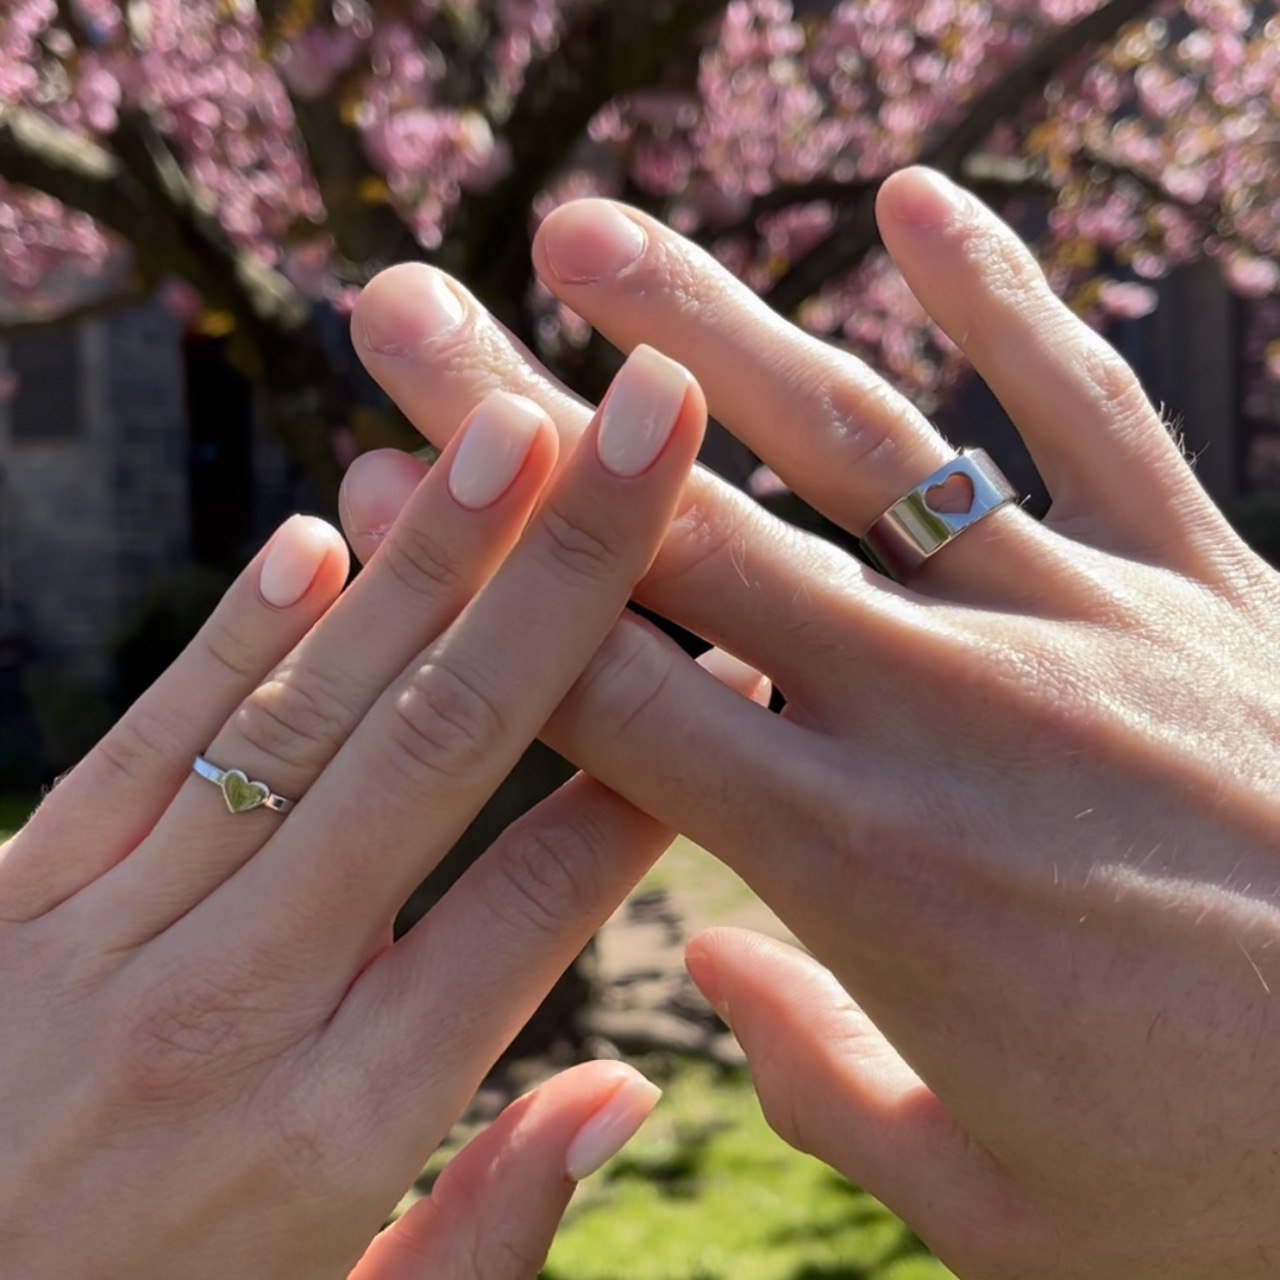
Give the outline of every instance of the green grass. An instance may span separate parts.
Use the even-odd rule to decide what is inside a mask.
[[[583,1185],[551,1252],[543,1280],[943,1280],[951,1275],[885,1207],[815,1161],[786,1148],[766,1127],[746,1074],[726,1074],[701,1064],[683,1064],[665,1081],[667,1094],[644,1130],[603,1174]]]
[[[34,808],[36,802],[32,797],[24,796],[0,795],[0,841],[5,840],[23,824]]]

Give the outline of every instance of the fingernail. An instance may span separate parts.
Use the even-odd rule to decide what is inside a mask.
[[[375,280],[368,288],[359,310],[360,337],[365,347],[384,356],[400,358],[412,357],[423,344],[457,326],[465,315],[465,306],[439,271],[420,263],[399,268],[386,278]]]
[[[714,963],[701,950],[688,950],[685,958],[686,966],[695,984],[709,1004],[726,1024],[730,1026],[729,1007]]]
[[[507,492],[519,473],[546,418],[539,406],[526,398],[502,391],[493,391],[477,407],[465,427],[451,464],[448,480],[449,491],[459,504],[471,510],[481,510],[493,504]]]
[[[633,1073],[610,1099],[582,1126],[568,1147],[565,1158],[565,1169],[570,1180],[578,1182],[595,1173],[622,1150],[652,1112],[661,1096],[661,1090],[642,1076]]]
[[[712,648],[698,658],[698,663],[721,683],[749,697],[756,693],[765,677],[761,672],[722,649]]]
[[[259,591],[265,601],[276,608],[287,608],[298,602],[307,592],[327,555],[338,539],[337,533],[325,521],[296,514],[283,524],[272,539],[260,570]]]
[[[917,230],[935,232],[945,231],[967,215],[973,206],[971,196],[938,171],[925,167],[918,167],[889,187],[892,216],[897,220]]]
[[[601,200],[584,200],[560,208],[548,216],[544,243],[548,262],[557,278],[563,283],[578,284],[592,283],[617,275],[638,260],[647,245],[647,237],[642,227],[609,202]]]
[[[360,456],[350,467],[340,490],[340,510],[345,528],[353,539],[362,539],[370,548],[383,541],[403,509],[410,500],[423,479],[424,469],[409,456],[388,450]]]
[[[690,384],[690,376],[684,368],[649,346],[641,345],[635,349],[614,380],[602,408],[597,443],[598,457],[605,468],[620,478],[631,478],[641,475],[657,460],[674,429]]]

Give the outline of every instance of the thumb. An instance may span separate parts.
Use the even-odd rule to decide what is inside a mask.
[[[562,1073],[515,1102],[452,1160],[435,1184],[430,1197],[418,1203],[376,1238],[348,1280],[532,1280],[539,1273],[576,1183],[597,1170],[629,1141],[655,1107],[661,1092],[633,1069],[618,1062],[591,1062]]]
[[[800,950],[746,929],[717,928],[695,936],[688,945],[685,962],[696,985],[733,1031],[747,1057],[765,1118],[784,1141],[832,1166],[901,1216],[942,1256],[967,1253],[963,1243],[981,1224],[993,1230],[993,1217],[1004,1217],[1013,1202],[993,1161],[967,1134],[829,971]]]

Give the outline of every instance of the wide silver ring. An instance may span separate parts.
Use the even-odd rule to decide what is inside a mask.
[[[1018,499],[1017,492],[984,449],[964,449],[957,457],[935,471],[875,520],[862,540],[861,547],[873,564],[898,582],[905,582],[929,557],[993,511]]]
[[[265,808],[284,815],[293,808],[295,802],[273,793],[265,783],[249,779],[240,769],[223,770],[201,756],[196,756],[192,770],[199,776],[218,786],[229,811],[234,814],[244,813],[260,808]]]

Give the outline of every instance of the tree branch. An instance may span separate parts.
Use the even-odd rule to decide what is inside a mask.
[[[528,282],[527,244],[512,229],[523,226],[534,200],[579,141],[592,117],[611,99],[657,81],[669,63],[671,51],[723,10],[728,0],[654,0],[645,6],[620,4],[613,0],[585,0],[578,4],[557,49],[530,67],[523,87],[502,130],[514,160],[511,172],[488,190],[463,199],[442,253],[449,269],[469,280],[478,280],[485,301],[510,313],[512,300],[519,306],[522,296],[504,302],[502,294],[510,295],[512,280]]]
[[[313,97],[303,95],[281,76],[291,103],[299,133],[325,207],[327,227],[342,261],[338,271],[350,283],[363,285],[381,268],[395,261],[424,257],[423,247],[387,198],[385,182],[369,161],[359,130],[344,117],[343,103],[370,71],[367,50],[323,94]],[[257,10],[265,33],[271,33],[287,15],[284,0],[257,0]]]
[[[90,301],[53,314],[23,316],[22,318],[6,321],[0,318],[0,340],[15,338],[29,334],[72,325],[104,316],[145,302],[154,295],[155,281],[137,273],[132,279],[125,281],[121,289]]]
[[[117,159],[103,148],[56,124],[37,112],[25,108],[0,106],[0,176],[9,182],[39,191],[78,211],[87,214],[107,228],[131,239],[142,213],[136,193],[132,191]]]
[[[1012,68],[997,78],[968,108],[963,118],[925,147],[918,161],[959,179],[966,158],[985,140],[1000,121],[1009,117],[1070,61],[1091,46],[1112,38],[1128,23],[1154,7],[1156,0],[1112,0],[1073,24],[1054,31],[1035,43]],[[880,181],[873,181],[838,209],[836,224],[826,238],[793,265],[765,296],[768,301],[786,314],[832,279],[853,270],[880,241],[873,208]]]

